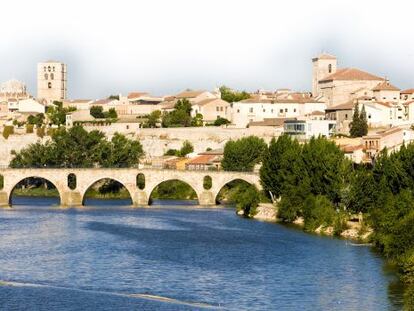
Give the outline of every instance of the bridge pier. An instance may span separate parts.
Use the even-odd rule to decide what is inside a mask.
[[[212,191],[206,190],[205,190],[201,192],[198,197],[199,197],[199,204],[207,206],[216,205],[215,196]]]
[[[9,197],[8,193],[4,191],[0,191],[0,208],[9,207],[10,207]]]
[[[133,192],[135,193],[131,193],[133,205],[133,207],[146,207],[150,204],[148,204],[149,200],[147,193],[143,190],[137,190]]]
[[[77,191],[62,191],[61,194],[61,206],[66,207],[82,206],[82,198],[81,194]]]

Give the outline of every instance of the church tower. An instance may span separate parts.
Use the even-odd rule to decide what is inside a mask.
[[[51,104],[54,101],[61,101],[66,99],[66,94],[67,90],[66,86],[67,80],[67,74],[66,65],[63,63],[55,61],[48,61],[46,62],[38,63],[37,68],[37,99],[44,99]]]
[[[337,57],[324,53],[312,59],[313,66],[312,83],[312,94],[314,98],[320,95],[319,81],[323,79],[329,75],[335,73],[337,69]]]

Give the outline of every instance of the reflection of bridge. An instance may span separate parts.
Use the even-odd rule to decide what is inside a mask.
[[[258,175],[253,173],[237,172],[211,171],[188,171],[168,170],[125,168],[114,169],[96,168],[73,169],[65,168],[58,169],[46,168],[38,168],[16,169],[7,168],[5,169],[0,169],[0,175],[2,175],[4,181],[3,186],[0,190],[0,206],[9,206],[11,203],[11,197],[14,187],[21,181],[30,177],[36,177],[45,179],[52,183],[58,190],[62,206],[78,206],[82,205],[86,191],[97,181],[108,178],[120,182],[129,192],[134,206],[144,206],[148,205],[151,194],[155,187],[164,181],[173,180],[179,180],[184,182],[191,186],[197,194],[198,200],[200,205],[214,205],[219,191],[228,183],[234,180],[240,179],[261,188]],[[143,175],[145,179],[145,187],[139,189],[137,182],[137,175]],[[68,175],[76,176],[76,187],[70,188],[68,184]],[[206,176],[210,176],[212,183],[210,189],[205,189],[204,182]]]

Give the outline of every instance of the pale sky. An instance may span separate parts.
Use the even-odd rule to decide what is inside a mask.
[[[42,61],[52,59],[63,61],[68,65],[68,94],[70,98],[99,98],[118,93],[126,94],[131,91],[148,91],[156,95],[172,94],[187,88],[196,89],[212,89],[223,84],[234,88],[247,90],[287,88],[306,91],[311,89],[311,58],[322,51],[338,56],[339,67],[356,67],[380,76],[387,76],[393,84],[401,88],[414,87],[414,35],[413,31],[414,5],[412,1],[301,0],[276,1],[256,0],[167,0],[135,1],[131,0],[101,1],[14,0],[1,2],[0,51],[0,82],[15,78],[26,83],[31,94],[36,96],[36,63]]]

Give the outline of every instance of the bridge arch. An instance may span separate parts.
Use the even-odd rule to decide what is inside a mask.
[[[13,192],[20,183],[28,179],[33,178],[40,179],[50,183],[51,184],[55,187],[58,193],[59,203],[61,205],[62,201],[64,191],[65,190],[60,187],[59,183],[55,181],[47,176],[45,176],[42,174],[38,174],[34,175],[28,175],[20,178],[12,182],[9,186],[7,190],[8,202],[9,206],[13,206],[12,205]]]
[[[126,183],[120,179],[112,176],[110,178],[108,174],[108,176],[100,176],[96,178],[93,179],[87,183],[83,185],[82,189],[80,189],[81,199],[82,206],[83,205],[85,205],[85,201],[87,192],[93,185],[101,181],[106,180],[111,180],[116,182],[123,186],[127,191],[129,195],[130,201],[131,199],[131,205],[134,201],[134,196],[135,190]]]
[[[161,185],[165,183],[177,181],[186,185],[190,187],[195,194],[197,202],[200,202],[200,195],[198,187],[195,187],[190,180],[188,180],[184,178],[173,177],[171,178],[164,179],[155,183],[154,183],[147,188],[145,188],[146,191],[148,195],[148,204],[150,205],[151,203],[153,194],[155,189]]]
[[[217,203],[217,199],[220,192],[225,186],[233,182],[238,181],[244,182],[250,185],[254,186],[259,190],[261,190],[261,186],[257,178],[254,178],[257,176],[251,175],[236,174],[234,175],[230,175],[223,178],[214,184],[213,183],[212,191],[215,203],[216,201]]]

